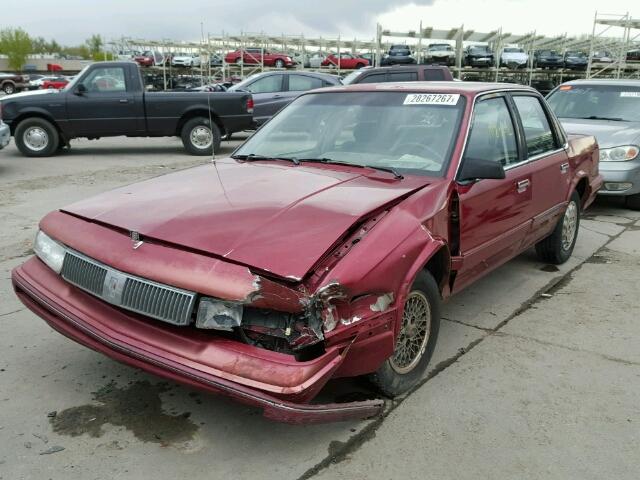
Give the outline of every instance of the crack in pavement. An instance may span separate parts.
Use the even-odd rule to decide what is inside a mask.
[[[486,338],[498,335],[509,335],[499,331],[512,320],[528,310],[545,298],[544,294],[552,294],[570,283],[573,277],[573,273],[579,271],[587,260],[598,254],[628,229],[626,228],[616,235],[608,236],[608,241],[595,252],[581,263],[567,272],[552,279],[544,286],[533,294],[529,299],[525,301],[511,314],[504,320],[491,329],[477,328],[486,334],[471,342],[465,347],[461,347],[455,355],[437,364],[433,370],[409,391],[403,395],[391,401],[389,407],[384,410],[381,415],[374,419],[360,431],[355,434],[339,446],[334,445],[330,454],[321,461],[304,472],[297,480],[308,480],[331,465],[340,463],[375,436],[377,431],[387,417],[393,412],[410,396],[429,381],[456,363],[462,357],[482,342]],[[465,324],[451,319],[445,319],[458,323]]]
[[[22,311],[26,310],[26,307],[25,307],[23,308],[22,308],[12,311],[0,314],[0,317],[2,317],[17,313],[21,312]]]
[[[493,332],[490,334],[499,337],[509,337],[532,341],[541,345],[556,347],[578,353],[585,353],[594,355],[602,359],[625,365],[630,366],[640,366],[640,362],[629,360],[627,360],[590,350],[582,349],[543,340],[528,336],[504,332]]]

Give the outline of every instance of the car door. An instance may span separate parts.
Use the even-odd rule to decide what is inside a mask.
[[[477,160],[499,162],[504,166],[505,179],[487,179],[457,184],[460,210],[460,239],[459,250],[463,260],[454,285],[454,292],[459,290],[474,280],[518,254],[532,221],[530,213],[532,171],[523,159],[519,132],[512,108],[505,93],[480,98],[475,104],[471,127],[462,162]]]
[[[552,117],[543,103],[542,99],[535,93],[523,93],[511,94],[512,100],[519,120],[524,146],[525,159],[530,165],[532,174],[530,187],[532,196],[531,207],[532,227],[525,240],[526,245],[530,245],[546,236],[552,231],[565,208],[572,175],[567,153],[564,147],[565,140],[560,130],[556,129]]]
[[[142,105],[138,105],[135,96],[132,91],[131,79],[129,79],[123,67],[105,66],[95,68],[87,73],[81,82],[85,89],[82,93],[75,91],[69,92],[66,96],[67,113],[70,126],[75,136],[100,137],[98,136],[133,134],[137,131],[137,118]]]
[[[275,72],[261,76],[245,87],[252,95],[254,102],[254,119],[259,126],[273,116],[283,105],[284,95],[283,79],[284,74]]]

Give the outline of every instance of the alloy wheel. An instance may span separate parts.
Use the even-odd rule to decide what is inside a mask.
[[[396,344],[393,357],[390,358],[390,364],[393,370],[401,374],[406,374],[413,370],[419,363],[426,349],[430,334],[431,326],[431,308],[427,298],[421,291],[412,291],[407,298],[403,312],[402,323]]]

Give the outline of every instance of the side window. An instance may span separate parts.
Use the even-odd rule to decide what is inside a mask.
[[[317,88],[321,88],[323,85],[323,81],[320,79],[308,76],[298,75],[294,74],[289,76],[289,91],[305,91]]]
[[[252,93],[266,93],[277,92],[282,91],[282,75],[270,75],[265,77],[264,77],[257,80],[248,86],[247,89]]]
[[[504,98],[500,97],[479,101],[475,106],[470,134],[465,152],[464,157],[480,160],[492,160],[500,163],[504,166],[518,162],[517,142],[513,122]]]
[[[389,77],[391,82],[417,81],[418,77],[417,72],[404,71],[406,72],[390,72]]]
[[[524,131],[528,155],[529,157],[544,153],[556,149],[556,144],[552,131],[545,113],[541,104],[538,98],[531,96],[514,96],[513,99],[519,114]]]
[[[90,73],[82,82],[89,92],[97,92],[101,93],[108,92],[125,92],[126,90],[125,73],[123,68],[119,67],[112,67],[110,68],[97,68]]]
[[[377,83],[386,82],[386,73],[376,73],[378,74],[373,74],[365,76],[364,77],[364,78],[360,81],[356,83]]]

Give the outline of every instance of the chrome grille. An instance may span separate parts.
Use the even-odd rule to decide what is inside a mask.
[[[69,282],[111,304],[160,320],[177,325],[188,325],[191,321],[191,317],[196,297],[196,293],[161,284],[116,270],[76,252],[67,249],[61,273],[62,277]]]
[[[102,295],[105,278],[107,273],[107,269],[93,263],[87,261],[77,256],[66,253],[64,260],[61,275],[68,281],[98,296]]]

